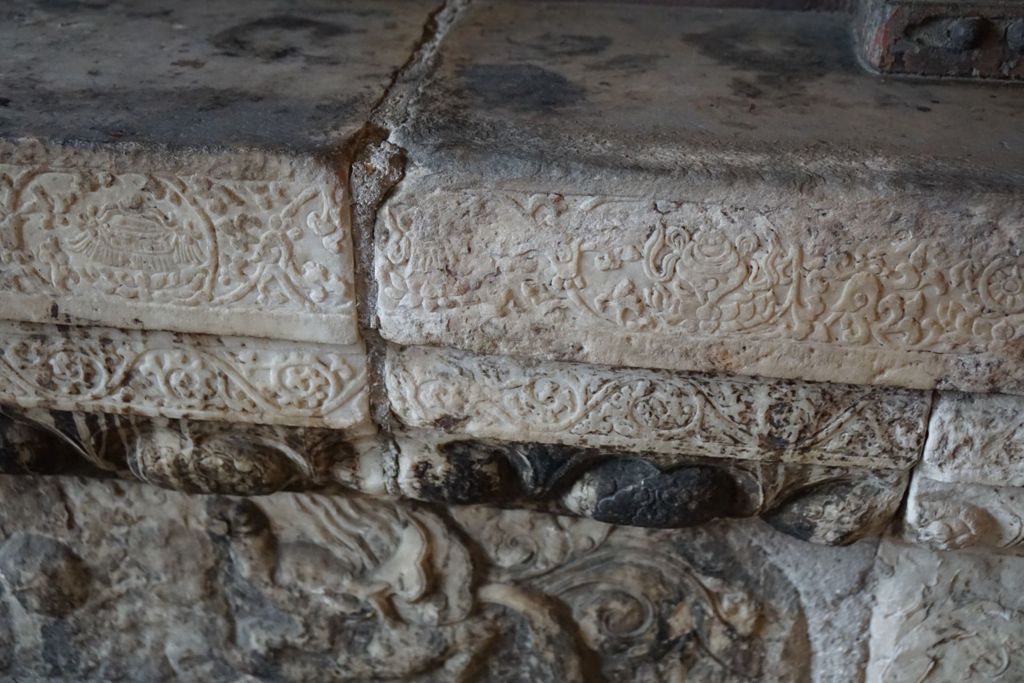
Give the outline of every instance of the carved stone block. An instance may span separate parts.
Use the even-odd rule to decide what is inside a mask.
[[[367,388],[367,359],[362,345],[336,346],[248,338],[118,330],[111,328],[44,325],[0,321],[0,401],[25,407],[133,413],[142,415],[343,428],[369,424]]]
[[[982,552],[1024,554],[1024,488],[937,481],[915,474],[909,489],[903,526],[904,536],[908,540],[940,550],[970,549]]]
[[[1020,644],[1024,639],[1024,604],[1019,587],[1024,567],[1024,558],[936,552],[885,540],[879,548],[877,601],[871,623],[870,656],[866,680],[881,683],[912,681],[955,681],[967,683],[997,680],[1020,680],[1024,675],[1024,661],[1020,656]]]
[[[80,680],[318,680],[336,678],[442,682],[633,681],[845,680],[863,669],[865,651],[851,646],[867,620],[870,600],[860,591],[872,561],[871,547],[821,548],[786,540],[761,525],[717,525],[713,530],[649,531],[531,513],[462,508],[452,517],[427,508],[365,498],[280,494],[258,499],[186,496],[145,486],[61,478],[0,477],[0,581],[0,675],[14,679],[56,678]]]
[[[923,475],[939,481],[973,483],[1001,486],[1024,486],[1024,400],[1013,396],[993,394],[966,394],[950,392],[940,394],[931,415],[924,455],[920,470]]]
[[[1024,223],[1024,193],[1020,177],[1024,133],[1016,120],[1024,103],[1024,92],[1010,88],[986,92],[983,108],[954,84],[913,85],[874,77],[857,69],[842,15],[644,6],[610,3],[581,15],[574,5],[526,6],[511,2],[480,2],[471,6],[440,47],[438,62],[415,104],[415,114],[389,138],[408,152],[406,177],[378,215],[376,255],[380,332],[396,343],[444,345],[480,352],[622,365],[849,383],[1024,393],[1019,351],[1024,335],[1021,227]],[[559,25],[572,25],[572,34],[551,31]]]
[[[907,469],[917,461],[924,439],[929,397],[924,393],[851,386],[799,383],[603,367],[574,363],[537,363],[437,349],[390,347],[384,377],[392,410],[403,423],[484,438],[553,443],[620,451],[657,452],[668,465],[673,455],[893,469]]]

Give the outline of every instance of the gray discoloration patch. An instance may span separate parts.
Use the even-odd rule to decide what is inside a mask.
[[[442,467],[426,462],[417,462],[413,468],[413,476],[418,485],[420,495],[426,500],[439,503],[458,504],[489,503],[498,504],[515,497],[517,493],[516,478],[507,461],[505,454],[498,448],[490,448],[483,444],[472,442],[453,442],[444,447],[445,460]]]
[[[584,99],[586,91],[560,74],[548,69],[530,64],[474,64],[460,70],[461,81],[467,93],[485,106],[522,110],[545,110],[567,107],[578,103]]]
[[[82,606],[89,596],[91,578],[89,569],[79,556],[64,544],[49,537],[31,533],[19,533],[6,540],[0,550],[0,573],[13,595],[24,608],[33,612],[53,617],[64,617]]]
[[[535,39],[522,44],[526,47],[550,57],[579,57],[592,56],[600,54],[609,48],[613,42],[611,36],[605,35],[556,34],[549,32],[541,35]],[[513,38],[509,42],[515,42]]]
[[[226,54],[232,56],[246,55],[270,61],[296,56],[321,60],[325,63],[336,64],[337,60],[316,53],[330,47],[335,40],[350,33],[352,29],[344,24],[321,21],[293,15],[278,15],[253,20],[222,31],[211,38],[212,44]]]

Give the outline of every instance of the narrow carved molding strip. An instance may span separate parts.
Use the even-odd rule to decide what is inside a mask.
[[[920,469],[922,475],[941,481],[1024,487],[1024,398],[997,394],[965,394],[957,392],[947,392],[939,395],[931,415],[928,436]]]
[[[384,337],[400,343],[450,345],[471,350],[682,370],[713,371],[862,384],[1024,391],[1024,382],[1014,350],[1024,337],[1024,259],[1014,241],[1024,220],[1024,203],[994,196],[971,197],[970,208],[952,208],[914,196],[878,200],[851,191],[849,197],[792,202],[757,194],[764,207],[677,200],[642,200],[611,196],[535,194],[487,188],[439,189],[423,179],[406,184],[380,213],[376,258],[381,326]]]
[[[96,154],[53,151],[55,166],[0,164],[0,309],[5,317],[41,322],[52,321],[170,329],[176,331],[264,336],[347,344],[355,341],[352,251],[342,186],[333,171],[307,161],[295,161],[289,175],[279,179],[233,178],[227,173],[242,172],[250,162],[242,152],[225,162],[215,175],[170,172],[155,160],[151,171],[143,161],[136,170],[109,170],[114,164]]]
[[[616,369],[572,363],[534,363],[423,347],[389,348],[385,379],[392,410],[406,425],[432,427],[477,437],[555,443],[679,455],[882,468],[909,468],[917,461],[924,438],[929,396],[915,391],[682,374],[638,369]]]
[[[313,426],[348,427],[367,422],[366,357],[361,345],[331,346],[230,337],[118,330],[110,328],[45,325],[0,321],[0,402],[27,407],[136,413],[143,415]]]

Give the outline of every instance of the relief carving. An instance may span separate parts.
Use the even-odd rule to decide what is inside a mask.
[[[961,553],[939,553],[885,540],[880,549],[878,563],[881,578],[877,593],[877,603],[871,623],[871,656],[866,679],[880,683],[911,681],[926,683],[945,681],[1018,681],[1024,674],[1019,645],[1024,637],[1024,607],[1019,598],[1018,582],[1022,559]]]
[[[907,540],[939,550],[965,550],[1009,554],[1024,554],[1024,489],[981,484],[951,483],[937,481],[915,474],[909,489],[903,531]]]
[[[46,297],[54,303],[54,310],[90,311],[90,318],[116,325],[130,324],[118,307],[155,308],[175,330],[222,333],[215,325],[206,325],[181,309],[230,311],[270,319],[278,313],[295,314],[291,319],[314,322],[321,316],[334,316],[351,330],[339,343],[355,342],[350,238],[343,220],[342,188],[329,178],[261,181],[159,173],[112,173],[88,169],[52,169],[2,164],[0,172],[0,286],[13,305]],[[99,308],[88,309],[87,302],[100,303]]]
[[[41,325],[0,321],[0,400],[24,406],[44,405],[58,409],[85,409],[136,413],[153,416],[190,417],[313,426],[347,427],[367,421],[366,362],[361,346],[333,347],[238,338]]]
[[[387,356],[386,381],[392,410],[408,426],[440,428],[477,437],[532,440],[679,455],[892,468],[907,468],[916,461],[924,438],[929,398],[920,392],[681,374],[625,368],[612,369],[571,363],[529,363],[439,349],[391,347]]]
[[[1019,397],[997,394],[972,395],[955,392],[944,392],[939,395],[930,419],[929,430],[921,470],[922,475],[938,481],[971,483],[1005,486],[1024,487],[1024,401]]]
[[[553,340],[543,353],[569,359],[690,370],[730,369],[748,362],[763,375],[794,377],[800,373],[766,348],[761,359],[759,342],[799,349],[802,358],[817,358],[813,350],[833,349],[804,369],[806,379],[891,384],[930,389],[936,382],[967,383],[971,376],[944,378],[938,371],[942,360],[919,354],[1002,354],[1024,336],[1024,261],[1011,242],[1021,219],[1018,207],[993,216],[929,215],[936,224],[989,221],[995,228],[974,241],[945,239],[935,226],[916,224],[911,216],[873,204],[840,208],[767,210],[683,201],[646,201],[621,198],[532,194],[495,190],[433,190],[425,187],[407,191],[383,209],[376,259],[384,337],[407,344],[442,343],[480,351],[498,346],[503,352],[537,354],[536,335]],[[877,214],[879,237],[846,234],[843,221],[860,224]],[[714,340],[731,342],[727,353],[712,354]],[[863,367],[829,367],[844,357]],[[694,349],[689,355],[673,356],[680,344]],[[1018,392],[1020,379],[999,377]],[[470,319],[485,321],[477,330],[469,327]]]
[[[0,477],[0,510],[6,523],[26,530],[0,539],[0,629],[20,655],[0,662],[5,676],[30,679],[43,674],[115,680],[365,679],[401,681],[634,681],[644,683],[688,679],[723,683],[738,680],[805,680],[811,667],[806,615],[798,592],[770,554],[745,537],[765,530],[686,531],[672,535],[528,513],[464,508],[449,517],[422,506],[359,497],[277,494],[257,499],[183,496],[136,485],[119,486],[97,481],[54,478],[33,482],[35,494],[19,487],[26,477]],[[44,586],[26,584],[29,570],[54,578]],[[39,643],[26,636],[40,630],[62,634]],[[69,530],[65,514],[77,521]]]

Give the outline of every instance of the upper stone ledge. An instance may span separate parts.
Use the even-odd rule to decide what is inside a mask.
[[[873,189],[886,182],[912,187],[1007,186],[1018,190],[1024,182],[1024,129],[1017,118],[1024,107],[1024,90],[962,83],[889,80],[868,74],[857,63],[846,15],[825,13],[651,6],[609,2],[518,3],[486,0],[474,3],[445,39],[436,71],[422,89],[408,123],[394,138],[434,174],[451,174],[464,183],[515,185],[546,191],[569,191],[574,183],[602,193],[657,195],[655,187],[692,191],[697,181],[748,179],[804,191],[833,179],[856,180]]]
[[[685,371],[715,372],[823,382],[1024,393],[1024,255],[1019,237],[1024,223],[1024,89],[947,82],[893,81],[864,73],[855,62],[844,16],[825,14],[616,4],[474,2],[447,33],[431,75],[391,140],[408,151],[407,173],[378,216],[376,235],[377,317],[383,338],[404,345],[441,345],[482,353]]]
[[[437,1],[350,2],[261,0],[229,5],[196,1],[54,3],[20,0],[0,8],[0,96],[0,319],[282,339],[343,345],[357,343],[354,264],[346,171],[336,154],[365,124],[395,75],[411,56]]]
[[[5,69],[0,76],[0,139],[32,137],[63,142],[97,143],[134,142],[184,148],[225,148],[256,147],[309,153],[343,141],[364,124],[374,104],[383,96],[394,74],[411,55],[430,13],[441,3],[431,0],[359,0],[341,3],[324,0],[258,0],[240,3],[92,0],[88,2],[51,3],[40,0],[13,0],[0,9],[0,47]]]

